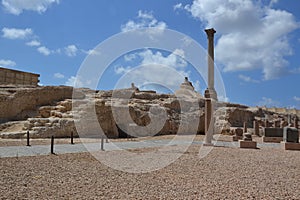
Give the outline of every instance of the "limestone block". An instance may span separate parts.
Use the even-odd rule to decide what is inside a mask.
[[[253,141],[247,141],[239,140],[239,147],[242,148],[257,149],[257,142]]]
[[[4,132],[5,133],[0,133],[0,138],[7,139],[17,139],[24,138],[24,135],[27,133],[25,132],[16,132],[10,133],[12,132],[8,133]]]
[[[27,122],[24,124],[24,128],[27,130],[31,130],[34,126],[35,125],[29,122]]]
[[[57,110],[59,112],[67,112],[67,110],[65,106],[57,105],[56,107],[55,105],[55,110]]]
[[[283,137],[268,137],[264,136],[262,137],[263,141],[263,142],[268,143],[268,142],[271,143],[279,143],[283,141]]]
[[[53,107],[51,106],[44,106],[39,108],[39,114],[42,116],[40,117],[46,118],[50,117],[51,110],[53,110]]]
[[[43,126],[43,124],[37,121],[37,122],[34,123],[34,127],[38,127]]]
[[[45,123],[45,127],[51,127],[53,125],[50,123]]]
[[[267,137],[283,137],[283,129],[281,128],[264,128],[264,136]]]
[[[70,100],[65,100],[67,101],[62,101],[58,103],[59,105],[64,107],[66,111],[71,111],[72,109],[72,101]]]
[[[73,115],[71,114],[62,114],[62,118],[73,118]]]
[[[50,114],[52,117],[62,118],[62,113],[55,111],[51,111]]]
[[[283,149],[286,150],[296,150],[300,151],[300,143],[294,143],[286,142],[282,142],[281,144]]]
[[[298,129],[290,127],[285,127],[283,133],[283,140],[284,142],[288,142],[299,143],[299,134]]]
[[[46,125],[44,124],[49,123],[49,119],[47,118],[40,118],[39,121],[42,125]]]

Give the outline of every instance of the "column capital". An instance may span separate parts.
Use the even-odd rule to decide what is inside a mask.
[[[205,29],[205,31],[207,35],[207,37],[214,37],[214,34],[217,32],[212,28],[208,29]]]

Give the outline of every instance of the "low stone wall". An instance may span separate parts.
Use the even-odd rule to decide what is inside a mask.
[[[15,120],[21,120],[26,119],[30,117],[35,117],[38,113],[38,107],[45,105],[52,105],[56,103],[54,102],[60,101],[66,99],[72,99],[73,88],[64,86],[50,86],[48,87],[26,88],[2,88],[0,92],[0,123]]]

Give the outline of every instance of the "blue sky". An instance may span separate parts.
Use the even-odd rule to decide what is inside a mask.
[[[226,97],[228,101],[252,106],[261,105],[283,107],[295,107],[300,109],[300,91],[298,87],[300,79],[300,2],[293,0],[262,0],[258,1],[242,0],[187,0],[183,1],[171,0],[75,0],[1,0],[0,17],[0,66],[15,69],[27,71],[41,74],[41,85],[57,85],[72,84],[80,67],[86,56],[98,52],[92,51],[98,44],[118,33],[136,28],[155,27],[163,30],[167,28],[183,33],[190,37],[206,48],[207,42],[204,28],[213,27],[217,30],[215,41],[215,51],[216,65],[220,70],[226,92]],[[133,57],[135,64],[154,62],[171,65],[183,75],[189,76],[196,89],[202,92],[206,87],[205,82],[191,71],[191,66],[183,60],[185,54],[178,48],[176,54],[183,57],[173,56],[172,52],[161,52],[154,49],[144,49],[137,52],[133,52],[113,62],[105,75],[103,84],[99,84],[99,89],[112,89],[119,77],[123,75],[131,69]],[[162,72],[158,78],[172,80],[172,76],[166,77]]]

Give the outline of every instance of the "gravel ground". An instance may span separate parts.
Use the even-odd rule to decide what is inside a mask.
[[[258,150],[216,147],[203,160],[198,157],[200,145],[192,145],[180,158],[170,165],[160,170],[149,173],[139,174],[132,174],[111,169],[97,160],[88,153],[71,154],[13,158],[1,158],[0,181],[0,199],[211,199],[300,199],[300,151],[286,151],[274,148],[262,148]],[[154,148],[148,149],[133,150],[137,153],[158,150]],[[115,150],[115,154],[121,153]]]

